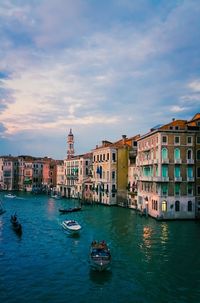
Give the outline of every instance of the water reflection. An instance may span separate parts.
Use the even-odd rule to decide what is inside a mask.
[[[53,212],[54,214],[55,208],[55,204],[53,199],[51,198],[49,199],[48,200],[48,212],[52,214]]]
[[[143,235],[142,233],[143,239],[143,243],[141,245],[142,252],[144,253],[145,257],[145,261],[149,262],[151,260],[152,256],[152,241],[153,229],[149,226],[144,226],[143,229]]]
[[[164,223],[161,224],[161,243],[165,244],[168,240],[169,236],[169,228],[168,224],[164,222]]]
[[[110,281],[112,276],[112,272],[110,271],[101,271],[101,272],[94,270],[91,269],[89,274],[90,278],[90,280],[96,284],[102,285]]]

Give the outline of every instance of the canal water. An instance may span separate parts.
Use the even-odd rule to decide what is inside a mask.
[[[17,199],[7,199],[2,192],[0,193],[6,213],[0,216],[0,303],[47,303],[80,303],[105,303],[109,302],[124,303],[162,303],[166,302],[175,303],[187,303],[200,302],[200,221],[188,221],[158,222],[151,218],[141,217],[133,210],[116,207],[110,207],[101,205],[91,206],[86,204],[80,212],[62,215],[58,211],[59,207],[69,207],[77,205],[78,201],[65,199],[55,200],[46,195],[18,194]],[[110,271],[104,272],[96,272],[91,270],[88,260],[90,242],[95,239],[108,241],[112,255],[112,266]],[[67,218],[78,220],[83,228],[79,236],[73,237],[66,234],[61,227],[61,222]],[[22,237],[17,236],[11,227],[10,216],[16,211],[23,228]]]

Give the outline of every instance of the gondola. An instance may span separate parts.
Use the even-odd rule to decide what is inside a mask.
[[[79,207],[75,207],[73,208],[63,209],[59,209],[59,212],[62,213],[67,213],[79,211],[83,208]]]
[[[21,235],[22,233],[22,226],[19,222],[17,218],[16,214],[12,215],[11,216],[10,221],[12,225],[13,230],[18,234]]]

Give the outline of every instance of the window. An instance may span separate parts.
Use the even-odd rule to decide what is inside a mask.
[[[191,212],[192,210],[192,201],[188,201],[188,212]]]
[[[176,196],[180,196],[180,183],[175,183],[175,194]]]
[[[162,196],[167,196],[168,192],[168,185],[166,184],[162,184],[161,186]]]
[[[192,150],[190,149],[188,150],[187,151],[187,159],[190,160],[193,158],[192,155]]]
[[[168,157],[168,152],[167,148],[162,148],[162,159],[167,159]]]
[[[179,136],[175,136],[174,140],[174,144],[177,145],[181,144],[180,143],[180,137]]]
[[[180,149],[178,148],[177,147],[174,151],[174,159],[180,159]]]
[[[175,211],[178,212],[180,211],[180,201],[175,201]]]
[[[167,201],[163,200],[165,201],[162,201],[162,203],[161,207],[163,212],[166,212],[167,210]]]
[[[109,153],[107,153],[107,162],[109,159]]]
[[[116,160],[116,154],[114,153],[112,153],[112,161],[115,162]]]
[[[174,174],[175,178],[179,178],[180,176],[180,167],[178,164],[176,167],[175,165]]]
[[[193,187],[191,183],[188,183],[187,188],[187,192],[188,196],[194,195],[193,194]]]
[[[197,136],[196,143],[199,144],[200,144],[200,136]]]
[[[188,137],[187,138],[187,144],[190,145],[192,144],[192,137],[190,136]]]
[[[162,143],[165,144],[167,143],[167,136],[162,136]]]
[[[197,160],[200,160],[200,150],[197,150]]]
[[[200,186],[197,186],[197,194],[200,195]]]
[[[200,178],[200,167],[197,167],[197,178]]]
[[[193,167],[192,166],[188,166],[187,169],[187,174],[188,178],[193,178]]]
[[[112,179],[115,179],[115,171],[112,171]]]
[[[168,166],[166,165],[162,165],[162,177],[168,177]]]

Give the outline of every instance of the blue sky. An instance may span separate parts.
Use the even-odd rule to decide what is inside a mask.
[[[75,154],[88,152],[103,140],[116,141],[124,134],[131,136],[147,133],[153,125],[168,123],[172,118],[181,119],[191,119],[200,109],[200,0],[100,0],[0,0],[0,154],[1,155],[10,154],[14,155],[27,154],[35,156],[47,156],[63,160],[66,156],[66,138],[71,127],[75,138]]]

